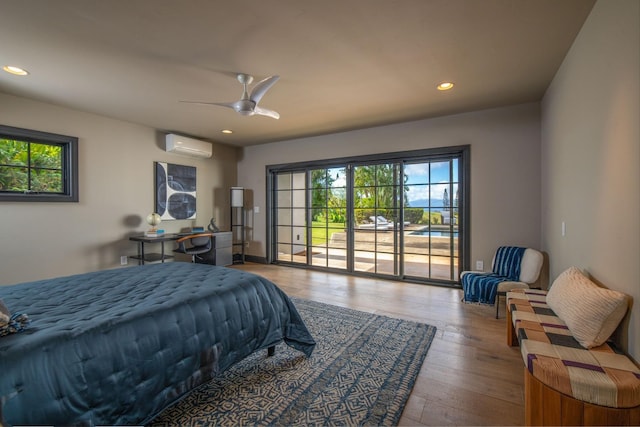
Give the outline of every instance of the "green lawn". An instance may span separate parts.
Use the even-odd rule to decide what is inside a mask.
[[[327,224],[325,221],[313,221],[312,224],[312,245],[317,246],[322,246],[327,243],[327,230],[330,237],[331,233],[339,231],[343,231],[345,228],[345,223],[333,223],[331,222]],[[329,226],[328,230],[325,228]]]

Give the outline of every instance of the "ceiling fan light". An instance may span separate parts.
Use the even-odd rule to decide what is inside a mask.
[[[437,89],[441,91],[444,91],[452,89],[454,87],[454,83],[450,82],[440,82],[442,83],[438,84]]]
[[[233,132],[233,130],[229,129],[224,129],[220,131],[222,132],[220,133],[228,134],[232,134]]]
[[[2,67],[4,71],[11,74],[21,76],[25,76],[29,74],[28,71],[16,66],[6,65]]]

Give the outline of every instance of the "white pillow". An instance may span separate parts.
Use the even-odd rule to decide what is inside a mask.
[[[547,305],[564,321],[574,337],[584,348],[591,348],[603,344],[615,330],[626,313],[628,308],[628,300],[625,294],[600,287],[590,280],[576,267],[570,267],[554,281],[547,295]]]

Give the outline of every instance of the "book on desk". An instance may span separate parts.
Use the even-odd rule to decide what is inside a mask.
[[[165,233],[165,231],[161,229],[157,229],[159,230],[152,231],[148,231],[144,233],[144,236],[147,237],[159,237],[164,235]]]

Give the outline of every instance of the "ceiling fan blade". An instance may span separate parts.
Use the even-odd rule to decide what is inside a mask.
[[[195,104],[206,105],[213,105],[226,107],[230,108],[235,109],[235,102],[231,103],[230,102],[224,103],[209,102],[189,101],[180,101],[178,102],[185,103]]]
[[[270,117],[275,119],[279,119],[280,117],[279,113],[275,111],[268,109],[263,108],[256,106],[255,105],[254,111],[253,109],[254,114]]]
[[[252,90],[249,99],[257,104],[258,104],[261,99],[270,87],[274,85],[278,80],[280,76],[274,75],[263,80],[257,83]]]

